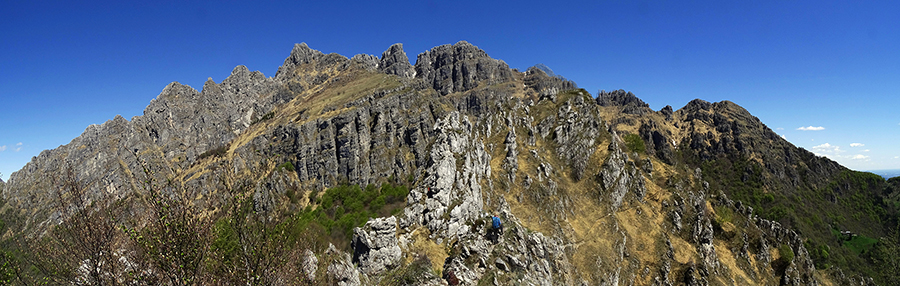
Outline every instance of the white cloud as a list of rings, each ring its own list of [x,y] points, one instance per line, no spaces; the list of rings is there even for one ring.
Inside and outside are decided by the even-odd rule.
[[[866,150],[862,150],[862,152],[870,152],[870,150],[868,149],[864,149]]]
[[[23,144],[24,143],[20,142],[15,145],[17,146],[22,146]]]
[[[870,156],[860,155],[862,154],[858,154],[851,157],[851,159],[855,160],[859,160],[868,159],[869,157]]]
[[[5,151],[7,148],[7,146],[5,145],[1,146],[0,147],[0,152]]]
[[[785,129],[781,127],[777,127],[779,128],[776,128],[776,130],[783,130]]]
[[[835,154],[840,153],[845,151],[841,150],[839,146],[832,145],[828,143],[824,143],[824,144],[819,145],[812,147],[812,148],[814,152],[830,154]]]
[[[814,146],[812,148],[813,153],[817,156],[822,157],[827,157],[833,159],[837,154],[840,150],[838,146],[834,146],[828,143],[825,143],[820,145]]]
[[[851,142],[850,147],[860,147],[865,146],[865,144],[859,143],[852,143]]]
[[[785,135],[781,135],[781,138],[785,139],[786,140],[787,140]]]
[[[821,126],[816,127],[812,126],[807,126],[809,127],[800,127],[795,130],[808,131],[817,131],[824,130],[825,128]]]
[[[895,156],[894,159],[900,159],[900,156]]]

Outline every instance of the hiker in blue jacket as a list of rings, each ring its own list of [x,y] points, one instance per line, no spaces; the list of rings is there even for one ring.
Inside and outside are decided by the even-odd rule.
[[[497,213],[494,213],[494,214],[492,218],[492,230],[494,233],[493,237],[495,242],[496,243],[499,238],[499,236],[501,236],[503,232],[503,226],[501,221]]]

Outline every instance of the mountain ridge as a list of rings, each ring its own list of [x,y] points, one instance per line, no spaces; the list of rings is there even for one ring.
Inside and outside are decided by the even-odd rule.
[[[65,213],[50,212],[52,183],[47,180],[72,165],[78,178],[90,185],[89,200],[122,199],[137,191],[142,160],[165,167],[191,194],[195,204],[216,213],[229,202],[218,179],[230,175],[250,181],[254,210],[277,210],[302,217],[333,189],[341,185],[406,184],[411,188],[400,213],[364,221],[352,230],[351,257],[322,261],[330,277],[347,284],[372,283],[412,266],[415,256],[432,251],[430,267],[445,276],[421,273],[422,283],[481,283],[491,278],[504,284],[526,281],[537,284],[616,284],[623,281],[641,285],[774,283],[816,285],[821,278],[803,236],[790,228],[812,214],[778,213],[779,202],[767,201],[766,194],[788,198],[798,189],[820,190],[850,170],[791,145],[736,103],[693,100],[677,111],[668,106],[656,112],[629,91],[599,92],[596,98],[564,78],[549,76],[537,67],[521,73],[465,41],[423,51],[411,65],[400,43],[390,46],[379,58],[369,55],[345,56],[320,52],[298,43],[272,78],[238,65],[221,84],[208,79],[200,91],[173,81],[131,122],[120,116],[87,129],[68,144],[44,152],[12,175],[4,188],[5,209],[17,209],[25,219],[23,229],[51,226],[66,220]],[[490,210],[508,219],[509,232],[498,245],[489,244],[479,220]],[[833,281],[863,283],[870,280],[835,276]],[[852,194],[838,190],[832,195],[836,200]],[[346,249],[328,249],[320,252],[343,254]],[[777,260],[784,256],[788,248],[795,259]],[[859,225],[868,218],[847,218]],[[450,249],[434,255],[434,247]],[[871,227],[869,235],[885,232]]]

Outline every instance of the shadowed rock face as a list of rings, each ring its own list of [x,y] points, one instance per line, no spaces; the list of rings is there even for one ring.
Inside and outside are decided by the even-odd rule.
[[[623,113],[641,115],[649,111],[649,105],[638,98],[631,92],[627,92],[621,89],[616,91],[606,92],[601,90],[596,99],[598,105],[603,106],[624,106]]]
[[[439,46],[418,55],[413,67],[399,43],[391,46],[379,58],[371,55],[344,56],[319,52],[297,43],[273,78],[238,65],[221,84],[208,80],[201,91],[176,83],[169,84],[143,113],[129,121],[119,116],[101,125],[92,125],[70,143],[41,153],[7,181],[3,197],[27,216],[30,228],[65,219],[48,208],[53,183],[44,180],[68,164],[75,168],[80,179],[90,183],[92,199],[132,195],[133,174],[141,172],[132,151],[156,164],[173,166],[185,186],[205,198],[196,204],[211,208],[220,203],[219,176],[227,170],[252,181],[254,209],[267,211],[278,210],[289,201],[287,192],[317,191],[343,183],[366,185],[404,179],[411,187],[404,208],[395,215],[372,219],[354,231],[350,251],[331,246],[324,254],[303,252],[303,272],[309,279],[330,279],[340,285],[373,285],[423,252],[422,245],[433,245],[443,257],[432,257],[432,267],[445,277],[420,272],[417,283],[434,286],[458,280],[461,284],[601,285],[754,284],[772,284],[783,281],[801,285],[816,285],[812,263],[800,234],[778,223],[758,218],[748,206],[731,200],[698,168],[699,162],[727,156],[760,156],[779,187],[800,183],[794,174],[808,169],[825,180],[843,168],[831,161],[810,155],[781,139],[747,111],[730,102],[710,103],[696,99],[677,112],[668,107],[656,113],[629,91],[603,92],[595,99],[572,82],[532,67],[521,74],[467,42]],[[779,272],[773,270],[769,249],[785,242],[796,254],[796,260]],[[501,215],[506,231],[494,244],[489,238],[488,212]],[[710,208],[733,210],[738,231],[719,225]],[[635,131],[647,146],[644,154],[630,149],[619,135]],[[281,163],[291,163],[293,171],[272,170]],[[225,146],[221,155],[208,155],[207,151]],[[737,266],[726,263],[733,260],[748,261]],[[801,161],[806,169],[789,167]]]
[[[400,43],[398,43],[393,45],[382,54],[379,68],[385,73],[396,75],[406,78],[411,78],[415,76],[416,72],[413,66],[409,62],[409,60]]]
[[[537,67],[531,67],[525,72],[526,76],[524,81],[526,86],[534,90],[540,94],[542,98],[551,98],[551,100],[555,100],[554,98],[559,92],[578,88],[577,85],[573,82],[560,77],[547,75],[543,70]]]
[[[488,85],[507,81],[511,79],[512,73],[508,66],[503,61],[490,58],[484,51],[465,41],[461,41],[453,45],[445,45],[439,46],[418,55],[415,67],[416,77],[422,79],[434,89],[444,95],[456,92],[463,92],[474,88],[483,82]]]

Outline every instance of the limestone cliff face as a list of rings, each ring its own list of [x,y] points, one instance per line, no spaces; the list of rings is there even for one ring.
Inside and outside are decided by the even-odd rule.
[[[778,223],[759,218],[752,209],[710,186],[706,173],[695,162],[728,155],[796,160],[810,156],[782,140],[744,110],[731,103],[693,102],[681,110],[655,112],[629,92],[601,93],[597,99],[561,77],[549,76],[538,68],[521,73],[467,42],[435,47],[418,55],[415,65],[409,64],[401,44],[393,45],[380,56],[358,55],[351,58],[317,51],[297,43],[274,77],[268,78],[239,65],[223,83],[207,81],[201,91],[173,82],[140,115],[129,120],[119,117],[88,129],[69,144],[43,152],[10,178],[2,195],[36,227],[63,218],[46,207],[53,184],[51,179],[67,164],[74,167],[82,180],[90,183],[93,198],[124,197],[135,191],[133,174],[140,171],[133,153],[170,168],[173,175],[198,196],[196,204],[214,207],[221,202],[218,179],[226,170],[255,182],[255,208],[278,208],[286,204],[288,191],[307,194],[343,183],[366,185],[391,179],[407,181],[413,186],[400,213],[372,220],[354,231],[351,253],[332,247],[327,255],[312,253],[304,260],[312,278],[318,266],[341,285],[376,284],[388,272],[408,266],[409,258],[423,254],[423,245],[445,250],[432,258],[435,273],[422,273],[421,284],[638,285],[777,284],[816,285],[815,270],[800,234]],[[799,184],[794,175],[799,170],[788,165],[766,166],[784,185]],[[841,167],[826,159],[803,160],[809,171],[827,176]],[[487,213],[499,213],[507,230],[495,243],[488,234]],[[795,259],[778,263],[771,253],[780,244],[790,245]],[[626,133],[639,135],[648,148],[641,152],[623,138]],[[289,162],[292,172],[277,169]],[[767,153],[774,145],[784,152]],[[744,136],[757,131],[763,136]],[[725,212],[734,214],[722,221]]]
[[[482,83],[489,84],[505,82],[512,78],[512,72],[503,61],[490,58],[487,53],[463,40],[453,45],[443,45],[418,55],[415,67],[417,77],[423,79],[430,87],[444,95],[456,92],[462,92],[476,87]]]

